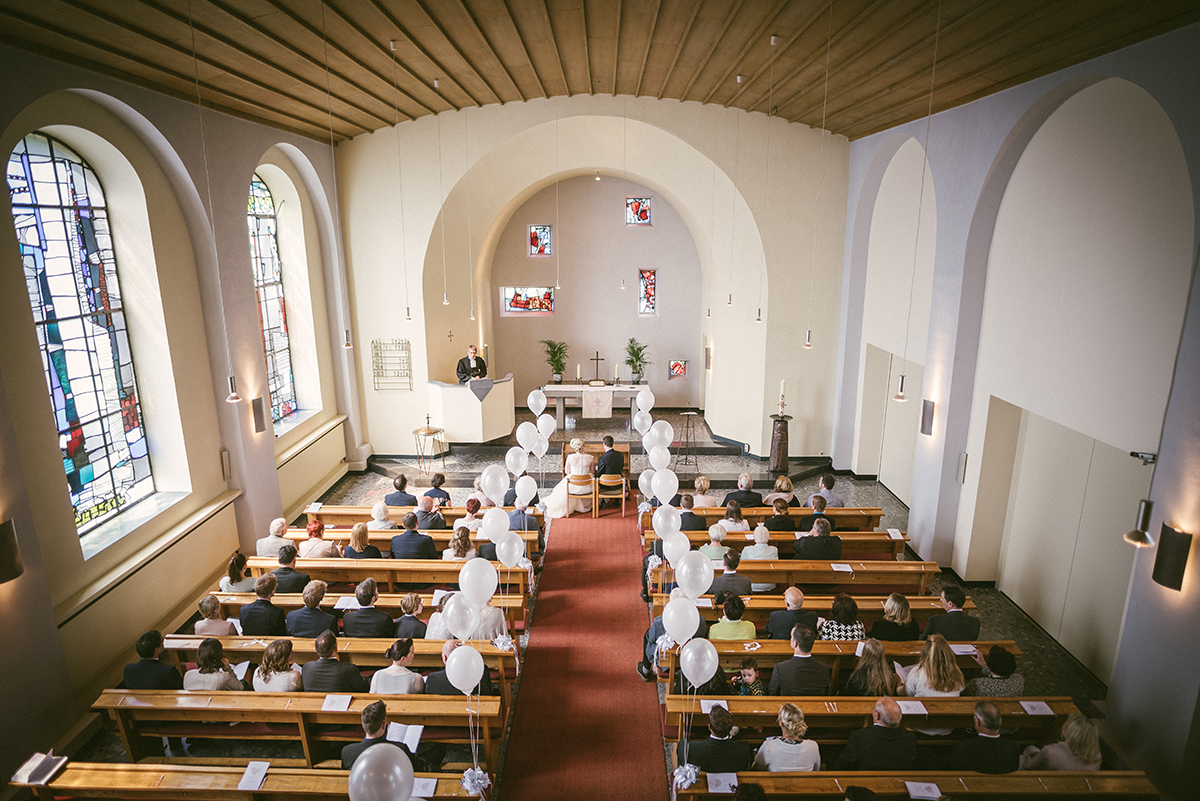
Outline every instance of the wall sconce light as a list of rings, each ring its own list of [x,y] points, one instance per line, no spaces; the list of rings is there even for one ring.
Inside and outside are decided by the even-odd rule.
[[[759,308],[758,311],[755,321],[757,323],[761,323],[762,321],[761,312],[761,308]]]
[[[933,431],[933,420],[936,402],[928,399],[923,399],[922,410],[920,425],[920,434],[931,436]]]
[[[1181,590],[1192,542],[1193,535],[1173,528],[1165,523],[1162,526],[1152,577],[1156,583],[1177,591]]]
[[[1155,545],[1154,538],[1148,534],[1148,530],[1153,509],[1153,502],[1147,499],[1140,500],[1136,527],[1124,535],[1124,540],[1137,548],[1149,548]]]
[[[625,283],[623,278],[622,276],[621,283],[619,289],[624,290],[626,289]]]
[[[711,318],[711,308],[710,306],[707,310],[706,318],[709,319]]]
[[[230,375],[228,379],[230,392],[226,399],[226,402],[232,404],[240,403],[242,399],[237,392],[236,385],[236,380],[234,376]]]
[[[803,346],[804,349],[813,349],[812,340],[812,330],[808,328],[806,335],[805,342]]]
[[[907,398],[904,392],[905,378],[905,374],[899,374],[898,391],[892,398],[893,401],[902,402],[906,402]]]
[[[16,579],[23,574],[24,568],[20,556],[18,544],[16,538],[14,521],[10,519],[0,523],[0,584]]]
[[[265,407],[265,398],[260,396],[251,400],[252,415],[255,433],[261,433],[267,430],[267,411]]]

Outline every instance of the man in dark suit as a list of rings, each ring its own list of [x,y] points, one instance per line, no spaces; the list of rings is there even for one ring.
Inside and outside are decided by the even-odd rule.
[[[424,609],[421,597],[415,593],[409,593],[401,598],[400,607],[403,614],[396,621],[395,638],[401,638],[424,639],[427,629],[427,624],[418,618]]]
[[[798,626],[793,629],[790,641],[795,655],[789,660],[776,664],[770,680],[768,694],[773,695],[795,696],[802,695],[828,695],[831,669],[826,664],[811,656],[815,635],[812,629],[805,626]]]
[[[274,573],[268,573],[258,577],[254,588],[257,598],[253,603],[243,606],[239,612],[242,634],[246,636],[268,636],[275,637],[286,636],[286,618],[284,610],[272,604],[270,598],[275,594],[277,587],[277,580]]]
[[[735,739],[731,736],[732,726],[732,714],[722,706],[714,706],[709,715],[710,738],[702,741],[689,741],[682,738],[677,746],[678,764],[694,764],[701,770],[706,772],[729,773],[748,770],[754,754],[754,748],[750,743]]]
[[[802,591],[796,587],[790,587],[784,591],[785,609],[771,612],[766,625],[766,632],[769,639],[783,640],[791,638],[791,633],[796,626],[801,625],[806,627],[813,631],[817,631],[817,615],[811,611],[803,610],[804,596]]]
[[[786,500],[777,497],[772,504],[774,511],[773,515],[765,520],[764,525],[769,531],[797,531],[796,520],[789,515],[789,505]]]
[[[391,507],[408,507],[415,506],[417,502],[416,496],[406,492],[407,480],[406,475],[400,474],[393,481],[395,492],[387,494],[384,499],[385,504]]]
[[[607,434],[602,440],[605,450],[598,459],[594,472],[594,476],[598,477],[602,475],[617,476],[623,476],[625,463],[623,454],[614,449],[614,438]],[[620,506],[620,501],[612,499],[602,499],[601,508],[610,505]]]
[[[392,636],[396,629],[395,621],[386,613],[376,609],[374,605],[378,600],[377,582],[372,578],[367,578],[356,586],[355,597],[361,608],[343,614],[343,627],[345,636],[352,637],[387,638]]]
[[[680,499],[680,531],[684,532],[693,531],[706,531],[709,527],[705,518],[693,512],[694,504],[694,497],[690,494],[683,494]]]
[[[391,543],[391,553],[393,559],[436,559],[440,556],[431,537],[421,534],[417,531],[417,516],[410,512],[402,518],[403,533],[392,538]]]
[[[460,384],[466,383],[472,378],[481,378],[487,376],[487,368],[483,359],[478,357],[476,345],[470,345],[467,350],[467,356],[460,359],[456,366],[456,375]]]
[[[957,585],[949,584],[941,592],[941,600],[945,613],[930,617],[921,636],[923,640],[933,633],[941,634],[947,641],[955,642],[977,641],[980,630],[980,620],[965,613],[962,608],[966,601],[967,597],[963,589]]]
[[[739,596],[752,594],[751,582],[749,578],[739,575],[736,571],[740,563],[740,554],[734,550],[728,550],[723,557],[724,569],[722,573],[715,576],[707,593],[714,594],[720,591],[725,591]]]
[[[159,631],[155,630],[143,634],[136,643],[136,650],[140,658],[138,662],[132,663],[124,667],[124,684],[127,689],[136,690],[183,690],[183,680],[179,671],[175,666],[166,664],[160,661],[160,657],[163,652],[163,638]]]
[[[794,545],[794,559],[806,560],[832,561],[842,558],[842,542],[839,536],[831,536],[831,527],[827,519],[821,518],[815,521],[813,525],[813,534],[798,538]]]
[[[369,686],[357,667],[353,663],[339,661],[337,657],[337,638],[333,633],[326,631],[316,638],[315,650],[319,658],[304,664],[302,668],[302,683],[305,691],[329,693],[364,693],[369,691]]]
[[[447,528],[446,520],[436,508],[435,498],[425,495],[419,499],[416,512],[417,528],[423,530],[443,530]]]
[[[449,681],[446,669],[426,675],[424,693],[428,695],[465,695]],[[471,695],[495,695],[488,670],[485,666],[480,683],[474,689]],[[459,644],[456,640],[446,640],[442,648],[442,658],[444,664]]]
[[[413,755],[404,744],[387,741],[386,736],[387,727],[386,704],[382,701],[376,701],[364,707],[362,714],[362,725],[366,738],[360,742],[347,745],[341,751],[341,769],[346,770],[350,769],[359,756],[370,747],[378,745],[386,745],[400,748],[412,759]]]
[[[952,747],[949,758],[949,769],[959,771],[974,771],[990,774],[1010,773],[1018,769],[1023,746],[1000,735],[1001,714],[996,706],[988,701],[981,701],[974,707],[974,724],[978,735],[958,742]]]
[[[519,476],[515,477],[507,490],[501,505],[505,507],[514,507],[516,503],[516,495],[515,482],[528,473],[522,472]],[[535,490],[534,496],[526,504],[535,505],[540,502],[539,495]]]
[[[310,576],[294,569],[297,556],[297,550],[293,545],[289,544],[280,548],[278,560],[281,567],[274,571],[277,583],[277,591],[284,593],[301,593],[310,581]]]
[[[744,509],[763,506],[762,494],[752,490],[753,481],[748,473],[742,473],[738,479],[738,489],[729,493],[725,496],[724,503],[726,507],[730,501],[736,501]]]
[[[916,769],[918,756],[916,735],[913,731],[900,728],[902,713],[896,701],[888,697],[880,697],[876,703],[873,713],[873,726],[851,732],[835,767],[836,770],[868,770],[872,771],[911,770]]]
[[[797,523],[796,530],[801,531],[811,531],[816,520],[821,519],[827,520],[830,524],[831,529],[835,527],[833,519],[825,514],[826,505],[825,500],[821,495],[815,495],[811,498],[813,514],[801,517]]]
[[[320,609],[319,605],[323,599],[328,588],[324,581],[313,580],[306,585],[302,595],[304,606],[286,614],[286,628],[288,636],[296,637],[315,638],[325,631],[337,633],[337,617]]]
[[[649,682],[655,681],[656,674],[655,665],[655,653],[659,637],[666,633],[665,627],[662,620],[662,615],[654,617],[644,636],[643,658],[636,666],[638,673],[644,681]],[[706,621],[701,616],[694,638],[707,638],[708,629]],[[682,588],[677,587],[671,590],[669,600],[686,596]]]
[[[516,503],[512,512],[508,512],[509,524],[509,530],[523,532],[538,531],[538,545],[539,551],[545,553],[545,542],[541,528],[536,518],[527,513],[528,504]]]

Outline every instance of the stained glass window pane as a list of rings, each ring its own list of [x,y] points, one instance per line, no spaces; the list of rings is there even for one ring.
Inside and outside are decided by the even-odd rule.
[[[547,224],[528,225],[530,246],[529,253],[530,256],[548,256],[552,255],[552,235],[551,226]]]
[[[7,174],[16,233],[54,412],[61,452],[78,531],[83,534],[155,491],[107,215],[103,188],[91,167],[75,151],[57,139],[35,132],[24,138],[10,155]]]
[[[656,270],[639,270],[639,293],[638,308],[639,314],[650,315],[656,314],[657,310],[656,303]]]
[[[542,316],[552,314],[554,310],[554,287],[519,287],[503,286],[501,290],[501,316]]]
[[[626,225],[651,225],[651,203],[650,198],[642,198],[626,197]]]
[[[282,273],[277,240],[277,219],[271,192],[256,173],[250,187],[247,218],[250,237],[251,254],[265,354],[273,422],[277,422],[298,410],[292,368]]]

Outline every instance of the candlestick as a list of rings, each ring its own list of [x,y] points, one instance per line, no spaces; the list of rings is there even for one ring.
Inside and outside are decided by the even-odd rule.
[[[619,380],[619,363],[614,363],[614,384]]]
[[[577,363],[577,380],[581,380],[581,365]]]
[[[781,400],[785,397],[785,389],[786,379],[781,380],[780,386],[780,390],[779,392]]]

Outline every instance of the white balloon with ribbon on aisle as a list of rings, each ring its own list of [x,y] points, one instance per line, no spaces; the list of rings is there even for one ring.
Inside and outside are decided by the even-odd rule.
[[[670,534],[679,532],[681,524],[681,513],[674,507],[667,505],[660,505],[654,512],[652,516],[652,526],[654,531],[660,538],[664,538]]]
[[[674,430],[670,423],[661,419],[654,422],[651,427],[650,432],[654,439],[652,444],[670,448],[674,442]]]
[[[537,493],[538,490],[536,481],[533,477],[526,475],[517,479],[515,486],[516,499],[519,503],[528,504]]]
[[[355,760],[348,778],[348,794],[350,801],[411,801],[414,781],[414,768],[403,748],[366,748]]]
[[[443,621],[455,638],[462,640],[470,639],[480,625],[481,619],[480,610],[460,591],[447,598],[442,612]]]
[[[707,592],[712,584],[714,573],[712,562],[704,553],[689,550],[675,565],[675,576],[677,584],[689,598],[696,599]]]
[[[496,465],[490,465],[482,471],[480,478],[481,491],[498,506],[503,505],[503,500],[509,486],[509,475],[506,468]]]
[[[679,484],[676,474],[670,469],[656,471],[653,481],[653,489],[654,495],[662,505],[670,504],[672,500],[678,492]]]
[[[663,536],[663,544],[662,548],[663,554],[672,568],[677,570],[681,558],[690,552],[691,544],[686,535],[679,531]]]
[[[505,463],[508,470],[514,476],[519,476],[527,470],[529,459],[528,453],[521,446],[513,446],[506,452],[505,459]]]
[[[657,445],[649,451],[648,458],[651,465],[656,471],[661,471],[665,469],[670,465],[671,457],[669,450],[661,445]]]
[[[555,417],[549,414],[542,414],[537,418],[536,425],[538,433],[549,440],[557,430],[557,423]]]
[[[450,683],[466,695],[473,695],[481,680],[485,666],[481,654],[474,648],[468,645],[464,645],[456,648],[446,660],[446,667],[447,677]]]
[[[664,608],[662,619],[665,630],[677,644],[685,644],[695,636],[700,624],[700,615],[694,601],[685,597],[671,598]]]
[[[484,513],[480,529],[487,539],[496,542],[502,534],[509,531],[509,522],[507,514],[503,509],[494,507],[489,509]]]
[[[537,427],[533,422],[525,421],[518,425],[516,431],[516,438],[519,445],[527,452],[532,451],[538,436],[538,431]]]
[[[714,645],[709,640],[702,638],[693,638],[684,645],[680,652],[680,667],[685,676],[693,686],[700,686],[711,680],[716,673],[719,663],[718,653]]]
[[[638,480],[638,487],[641,494],[647,499],[653,498],[653,488],[652,483],[655,475],[655,471],[651,469],[647,469],[640,474]]]
[[[545,456],[548,451],[549,445],[548,437],[539,434],[536,439],[531,450],[534,456],[540,460]]]
[[[632,421],[633,426],[640,434],[645,435],[649,430],[653,423],[653,418],[647,411],[639,411],[634,414]]]
[[[459,573],[458,582],[462,595],[478,609],[481,610],[486,607],[494,595],[498,585],[498,574],[495,567],[491,562],[484,559],[474,558],[463,563]]]
[[[547,405],[547,399],[543,391],[539,389],[535,389],[530,392],[527,397],[527,406],[532,413],[536,416],[542,414]]]
[[[492,541],[496,544],[497,559],[507,568],[511,569],[516,568],[526,552],[524,541],[517,532],[507,531]]]

